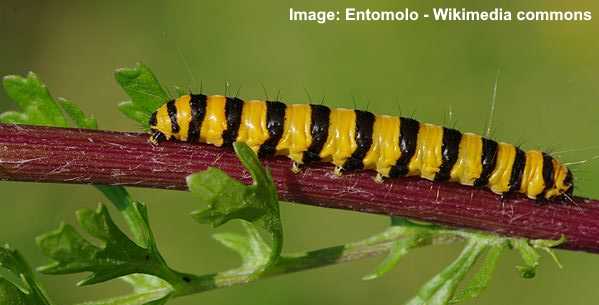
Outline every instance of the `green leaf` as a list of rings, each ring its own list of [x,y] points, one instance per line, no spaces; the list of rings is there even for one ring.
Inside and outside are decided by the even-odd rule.
[[[28,298],[27,294],[26,294],[9,281],[3,278],[0,278],[0,304],[9,305],[29,305]]]
[[[122,280],[130,284],[133,289],[133,293],[119,297],[91,302],[86,302],[85,305],[155,305],[164,304],[171,298],[173,291],[172,287],[166,282],[157,277],[144,274],[132,274],[127,276],[121,277]]]
[[[18,251],[11,248],[7,245],[2,246],[4,247],[0,247],[0,266],[1,266],[7,269],[18,276],[22,274],[30,274],[32,271]]]
[[[400,259],[408,253],[410,249],[414,248],[420,245],[421,238],[418,236],[410,236],[394,242],[394,245],[390,252],[383,261],[376,269],[375,272],[370,274],[363,277],[364,280],[370,280],[375,279],[380,277],[391,270],[399,263]]]
[[[468,285],[462,290],[457,292],[453,297],[449,303],[456,303],[478,297],[483,290],[487,288],[500,256],[505,247],[505,243],[493,245],[487,252],[485,258],[479,270],[470,281]]]
[[[439,227],[429,223],[419,222],[402,217],[392,216],[390,218],[391,221],[390,226],[383,234],[378,234],[378,236],[400,236],[400,239],[395,239],[393,247],[380,265],[376,268],[374,272],[363,277],[362,280],[370,280],[378,278],[390,271],[399,263],[400,259],[408,253],[413,248],[425,246],[431,244],[432,240],[431,241],[432,234],[436,233],[435,229]]]
[[[201,199],[209,204],[209,208],[205,210],[192,212],[192,216],[199,222],[205,224],[210,224],[216,227],[221,225],[233,219],[243,219],[252,222],[264,216],[267,211],[260,207],[260,203],[254,200],[251,188],[230,177],[226,173],[219,169],[215,168],[210,168],[205,171],[188,176],[187,180],[190,191],[198,194]]]
[[[242,260],[242,265],[238,268],[226,272],[220,273],[221,275],[254,273],[260,270],[267,264],[270,256],[271,250],[269,246],[264,240],[254,225],[245,221],[241,221],[246,231],[247,235],[241,235],[233,233],[222,233],[214,234],[213,237],[223,245],[237,252],[240,256]]]
[[[530,240],[530,243],[533,247],[538,248],[544,249],[545,248],[553,248],[558,246],[566,242],[567,240],[566,236],[562,234],[558,240],[552,240],[540,239]]]
[[[70,101],[66,99],[62,98],[58,98],[58,101],[67,115],[74,121],[75,125],[80,128],[97,129],[97,123],[96,119],[92,116],[86,116],[83,112],[77,105]]]
[[[102,282],[132,273],[145,273],[163,277],[168,274],[168,269],[165,265],[159,253],[152,247],[146,249],[139,246],[128,238],[114,223],[104,205],[99,205],[97,210],[82,209],[77,212],[78,222],[89,234],[102,242],[102,246],[97,246],[86,240],[71,226],[63,224],[59,229],[38,237],[37,241],[44,254],[54,260],[51,264],[38,268],[41,272],[51,274],[62,274],[83,272],[87,271],[92,272],[90,276],[78,283],[80,285],[87,285]],[[142,216],[147,217],[143,211]]]
[[[34,73],[30,72],[26,78],[14,75],[4,77],[4,86],[7,93],[11,99],[15,101],[22,112],[12,111],[8,111],[0,114],[0,122],[20,124],[41,125],[59,127],[68,127],[72,125],[68,123],[69,117],[74,123],[75,127],[97,129],[97,122],[93,117],[85,115],[77,105],[70,101],[62,98],[54,99],[47,88],[37,77]]]
[[[13,111],[5,113],[0,116],[0,121],[10,123],[15,123],[52,126],[67,127],[67,123],[59,106],[52,97],[46,87],[32,71],[25,78],[20,76],[14,75],[5,76],[3,82],[6,93],[17,105],[23,112],[16,112]]]
[[[407,303],[409,305],[442,305],[447,304],[454,294],[460,282],[471,269],[479,256],[487,247],[486,242],[481,242],[477,240],[471,239],[466,246],[458,258],[442,271],[426,283],[418,292],[416,296]]]
[[[527,279],[535,277],[537,268],[539,264],[540,256],[535,249],[541,249],[549,253],[559,267],[562,268],[562,267],[554,252],[549,248],[555,247],[565,242],[566,238],[562,235],[559,240],[545,240],[541,239],[535,240],[531,240],[516,238],[511,238],[510,243],[514,249],[516,249],[520,254],[524,262],[524,266],[516,266],[522,277]]]
[[[0,248],[0,266],[5,268],[23,281],[24,286],[21,288],[1,277],[0,278],[0,304],[18,305],[22,304],[33,305],[49,305],[50,303],[37,280],[31,268],[19,252],[6,245]]]
[[[5,112],[0,114],[0,122],[10,124],[28,124],[29,119],[27,115],[14,111],[7,111]]]
[[[167,101],[169,97],[149,68],[140,63],[133,68],[126,68],[118,69],[115,73],[116,80],[129,96],[131,99],[130,104],[126,102],[118,107],[125,115],[135,120],[144,126],[148,126],[148,121],[150,114]]]
[[[195,194],[199,196],[202,201],[208,204],[208,209],[201,211],[196,211],[191,214],[198,222],[210,224],[215,227],[223,224],[233,219],[240,219],[250,222],[269,233],[272,245],[268,260],[262,262],[262,267],[256,269],[256,274],[263,272],[275,263],[281,252],[283,235],[276,188],[268,171],[262,167],[255,153],[245,143],[235,143],[234,146],[237,156],[250,173],[254,181],[252,185],[247,186],[235,180],[219,169],[211,168],[205,171],[193,174],[187,177],[187,183],[190,190]]]
[[[536,274],[536,270],[539,264],[540,256],[537,252],[529,243],[528,239],[517,239],[515,238],[510,240],[512,245],[519,252],[524,262],[524,266],[516,266],[522,277],[527,279],[534,278]]]
[[[119,278],[127,283],[131,285],[134,291],[134,292],[138,293],[158,290],[163,289],[169,289],[170,285],[165,281],[158,277],[152,275],[142,274],[132,274]]]
[[[150,114],[144,110],[139,108],[137,105],[130,101],[126,101],[118,104],[118,108],[124,115],[133,120],[141,124],[147,128],[148,122],[149,122]]]
[[[566,242],[567,240],[565,236],[566,235],[561,235],[560,239],[558,240],[546,240],[542,239],[532,240],[530,241],[531,245],[535,248],[544,250],[545,251],[549,254],[560,269],[564,267],[562,265],[560,262],[555,253],[551,248],[557,247],[558,246]]]
[[[104,194],[118,210],[122,213],[129,228],[132,233],[135,242],[142,247],[146,248],[151,247],[156,248],[155,242],[149,223],[145,206],[141,203],[133,200],[125,188],[112,186],[96,185],[96,188]]]

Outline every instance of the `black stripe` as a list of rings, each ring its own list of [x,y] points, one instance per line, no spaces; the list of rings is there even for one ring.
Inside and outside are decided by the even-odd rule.
[[[222,136],[223,140],[223,145],[228,146],[233,145],[231,144],[237,140],[238,132],[241,122],[242,111],[244,103],[241,99],[227,97],[225,107],[225,115],[227,122],[227,129],[223,132]]]
[[[347,171],[363,169],[363,160],[372,144],[373,128],[375,118],[374,114],[367,111],[355,110],[356,118],[356,129],[355,140],[357,145],[356,149],[343,165],[343,170]]]
[[[399,139],[401,154],[394,167],[392,167],[389,173],[390,177],[395,177],[404,176],[408,174],[409,170],[408,166],[410,161],[415,153],[417,144],[417,139],[420,126],[420,123],[414,119],[401,117],[400,120],[400,137]]]
[[[547,154],[543,152],[543,169],[542,171],[544,183],[545,187],[541,195],[543,195],[542,197],[544,198],[545,193],[551,189],[554,185],[554,177],[553,158]]]
[[[171,123],[171,130],[173,134],[178,133],[180,128],[179,127],[177,120],[177,109],[175,104],[175,100],[172,100],[167,103],[167,110]]]
[[[310,105],[311,109],[311,124],[310,128],[312,141],[310,145],[303,155],[303,162],[306,163],[313,161],[320,161],[320,154],[327,140],[328,136],[330,118],[330,114],[331,110],[327,107],[322,105]]]
[[[283,134],[284,123],[286,106],[285,104],[277,101],[266,101],[267,109],[267,113],[266,126],[269,133],[269,137],[260,147],[259,152],[259,156],[268,156],[273,155],[276,151],[276,147]]]
[[[445,181],[449,179],[451,171],[457,160],[458,159],[459,147],[462,136],[460,132],[454,129],[447,128],[443,127],[442,150],[442,162],[439,168],[439,172],[435,175],[435,181]]]
[[[482,170],[480,176],[475,181],[473,185],[479,187],[487,185],[490,177],[496,165],[497,157],[498,144],[494,141],[486,138],[481,138],[482,142],[482,155],[481,160]]]
[[[197,95],[191,94],[190,99],[191,119],[189,123],[187,141],[190,142],[198,142],[200,134],[201,126],[205,116],[206,110],[206,101],[207,97],[201,94]]]
[[[149,125],[150,127],[158,125],[157,124],[157,111],[156,111],[152,113],[150,118],[149,121]]]
[[[510,185],[509,191],[511,192],[519,190],[521,185],[523,173],[526,163],[526,156],[525,152],[520,149],[516,147],[516,154],[514,162],[512,168],[510,181],[509,185]]]

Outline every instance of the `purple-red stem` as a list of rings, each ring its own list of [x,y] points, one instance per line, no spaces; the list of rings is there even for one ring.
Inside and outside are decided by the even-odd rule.
[[[263,159],[263,164],[270,169],[282,200],[326,207],[352,210],[362,212],[401,216],[453,226],[469,228],[534,239],[559,239],[562,234],[568,239],[563,248],[599,253],[599,201],[580,198],[575,198],[576,204],[552,203],[540,204],[520,196],[501,200],[499,196],[484,189],[478,189],[453,183],[435,183],[416,178],[387,179],[382,185],[373,181],[373,173],[368,171],[346,174],[341,177],[334,176],[331,165],[321,163],[312,165],[295,174],[291,172],[291,161],[284,157]],[[148,134],[99,131],[0,124],[0,180],[66,183],[101,184],[186,190],[185,176],[211,166],[220,168],[232,176],[248,183],[252,180],[231,149],[218,148],[209,145],[167,142],[154,147],[147,142]]]

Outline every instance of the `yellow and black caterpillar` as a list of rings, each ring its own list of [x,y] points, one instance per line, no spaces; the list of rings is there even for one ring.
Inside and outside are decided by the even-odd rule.
[[[152,133],[150,141],[155,144],[160,141],[173,139],[191,142],[199,142],[227,147],[236,141],[244,142],[261,156],[286,155],[294,161],[294,171],[300,165],[315,161],[332,162],[336,167],[334,172],[368,169],[376,170],[378,182],[384,177],[418,176],[433,181],[452,181],[471,186],[486,187],[498,194],[520,192],[532,199],[552,199],[573,193],[573,175],[567,167],[549,155],[537,150],[524,151],[511,144],[499,143],[472,133],[462,133],[454,129],[419,122],[411,118],[383,115],[375,115],[367,111],[338,108],[334,109],[321,105],[303,104],[285,104],[281,102],[256,100],[244,101],[238,98],[189,94],[170,101],[158,108],[151,116],[149,123]]]

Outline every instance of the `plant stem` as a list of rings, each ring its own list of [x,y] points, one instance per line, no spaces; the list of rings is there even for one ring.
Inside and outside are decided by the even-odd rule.
[[[282,255],[274,266],[258,277],[260,279],[316,268],[363,259],[388,253],[393,247],[396,241],[411,235],[418,236],[429,229],[425,228],[409,229],[401,227],[391,227],[385,231],[364,240],[343,245],[325,248],[312,251]],[[226,271],[219,273],[211,274],[195,277],[188,286],[177,292],[176,296],[180,296],[203,292],[209,290],[245,284],[253,281],[257,278],[252,276],[251,271],[234,273]],[[440,230],[429,240],[420,240],[414,247],[430,245],[446,244],[462,240],[462,233],[468,236],[469,232],[448,231]]]
[[[332,166],[320,163],[304,168],[300,174],[291,173],[291,162],[285,157],[263,159],[263,164],[270,169],[281,199],[324,207],[346,209],[363,212],[400,216],[457,227],[469,228],[531,239],[559,239],[562,234],[568,241],[559,247],[599,253],[599,201],[575,198],[577,204],[549,203],[541,204],[518,195],[502,200],[490,191],[451,183],[431,182],[416,178],[389,179],[382,184],[374,182],[372,172],[362,171],[337,177],[332,173]],[[211,166],[221,168],[233,177],[249,184],[251,179],[231,149],[214,147],[209,145],[169,142],[154,146],[147,142],[147,134],[98,131],[0,124],[0,180],[118,185],[186,190],[185,176]]]

